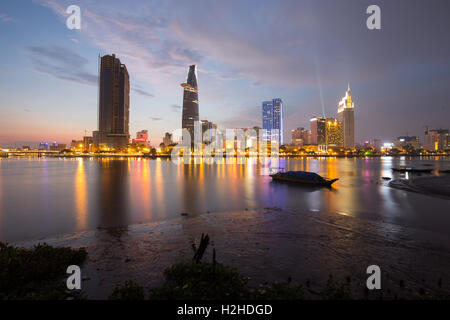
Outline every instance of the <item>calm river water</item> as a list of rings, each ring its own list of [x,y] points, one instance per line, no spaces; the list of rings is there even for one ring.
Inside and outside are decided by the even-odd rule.
[[[288,170],[302,170],[313,171],[329,178],[339,178],[332,188],[308,188],[273,182],[269,176],[261,175],[260,163],[252,159],[243,164],[209,165],[205,164],[177,165],[168,160],[160,159],[153,160],[138,158],[111,159],[101,158],[84,159],[80,158],[9,158],[0,160],[0,241],[18,241],[48,237],[79,231],[180,218],[181,212],[190,215],[271,207],[294,210],[323,211],[335,214],[374,220],[378,220],[450,235],[450,200],[443,199],[390,188],[381,177],[410,178],[402,174],[393,174],[390,168],[398,166],[430,166],[437,170],[450,169],[450,158],[394,158],[311,158],[282,160],[282,165]]]

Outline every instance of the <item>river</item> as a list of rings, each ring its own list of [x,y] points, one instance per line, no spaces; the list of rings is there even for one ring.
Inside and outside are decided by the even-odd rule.
[[[287,170],[302,170],[313,171],[329,178],[340,178],[331,188],[308,188],[273,182],[269,176],[262,175],[262,166],[256,159],[247,159],[245,164],[205,164],[177,165],[166,159],[124,158],[120,159],[98,158],[9,158],[0,160],[0,240],[15,241],[44,238],[69,233],[105,227],[113,227],[179,218],[182,213],[193,216],[206,213],[259,209],[269,207],[326,212],[372,220],[378,220],[450,234],[450,201],[390,188],[382,177],[399,178],[409,178],[408,174],[394,174],[390,168],[400,166],[428,166],[436,169],[435,174],[441,169],[450,169],[450,158],[395,158],[321,158],[281,159],[281,165]]]

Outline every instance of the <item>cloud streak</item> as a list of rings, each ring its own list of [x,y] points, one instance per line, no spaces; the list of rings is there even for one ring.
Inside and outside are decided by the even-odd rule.
[[[132,88],[132,91],[136,92],[138,94],[146,97],[153,98],[154,96],[154,95],[142,89],[138,88],[134,88],[136,87]]]
[[[2,13],[0,13],[0,21],[3,22],[14,22],[15,20],[15,19],[11,17],[6,14]]]
[[[33,64],[34,70],[40,73],[47,74],[59,79],[78,83],[88,85],[96,86],[98,77],[95,75],[90,73],[85,69],[88,63],[87,59],[66,48],[58,46],[28,46],[26,49],[28,55]]]

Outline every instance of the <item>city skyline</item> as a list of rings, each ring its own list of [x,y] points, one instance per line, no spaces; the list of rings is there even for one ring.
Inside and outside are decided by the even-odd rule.
[[[299,127],[309,128],[309,118],[314,115],[334,116],[343,89],[350,81],[359,109],[355,117],[357,143],[378,138],[384,140],[404,135],[416,135],[423,139],[426,125],[431,129],[445,128],[449,115],[448,102],[450,98],[445,86],[449,80],[448,44],[442,31],[449,23],[445,17],[445,4],[436,2],[424,8],[419,2],[408,2],[409,11],[405,12],[402,2],[383,5],[383,28],[378,34],[365,29],[365,4],[350,1],[340,4],[325,1],[318,6],[308,1],[288,3],[281,9],[271,0],[243,7],[237,18],[233,15],[232,4],[204,4],[223,13],[192,20],[195,12],[181,3],[180,14],[173,14],[173,2],[145,6],[136,3],[132,12],[118,2],[80,2],[83,21],[80,31],[68,30],[65,25],[67,1],[37,1],[18,4],[11,1],[0,4],[0,13],[10,19],[2,19],[0,33],[8,39],[2,45],[1,105],[0,146],[23,142],[56,141],[66,143],[96,129],[97,97],[97,56],[115,52],[130,71],[130,135],[144,129],[149,130],[150,140],[158,145],[165,133],[179,127],[182,103],[177,87],[186,75],[186,66],[198,64],[202,91],[202,118],[226,127],[234,128],[261,125],[259,116],[260,102],[278,96],[283,98],[285,115],[284,136],[289,136],[290,130]],[[405,23],[420,11],[424,20],[419,25]],[[203,27],[211,18],[218,22],[206,31]],[[268,48],[265,44],[276,37],[278,45]],[[281,25],[275,22],[281,17],[285,23]],[[335,26],[337,20],[346,22]]]

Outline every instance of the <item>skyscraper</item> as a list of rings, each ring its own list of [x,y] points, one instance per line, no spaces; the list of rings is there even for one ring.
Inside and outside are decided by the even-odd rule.
[[[330,147],[342,147],[343,145],[343,136],[342,123],[333,118],[327,118],[326,121],[326,135],[325,133],[326,140],[326,144],[327,148]]]
[[[267,141],[277,141],[281,146],[283,143],[283,104],[282,99],[276,98],[270,101],[264,101],[262,104],[262,125],[264,130],[266,130],[266,136],[262,137]]]
[[[345,96],[342,99],[338,105],[338,121],[342,123],[342,128],[343,144],[344,148],[354,149],[355,145],[354,124],[354,103],[352,100],[350,93],[350,85],[348,85],[348,89]]]
[[[311,140],[311,144],[321,146],[325,146],[326,144],[326,119],[322,117],[315,117],[310,120]]]
[[[101,58],[101,62],[99,74],[99,96],[98,119],[98,131],[94,132],[94,142],[98,148],[107,147],[118,149],[126,148],[129,142],[129,94],[130,90],[129,75],[126,66],[117,58],[113,55],[106,55]]]
[[[184,88],[183,100],[182,123],[182,128],[188,130],[191,136],[191,141],[193,144],[194,138],[194,123],[199,120],[198,90],[197,75],[197,69],[196,65],[190,65],[188,75],[187,82],[180,85]]]
[[[263,101],[262,106],[262,127],[264,131],[262,136],[265,142],[266,141],[270,141],[270,138],[271,130],[273,126],[273,101]]]

